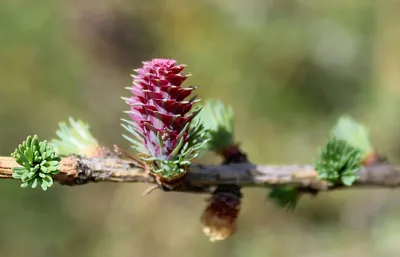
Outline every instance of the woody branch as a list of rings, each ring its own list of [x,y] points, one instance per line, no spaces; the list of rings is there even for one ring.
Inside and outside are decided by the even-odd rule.
[[[283,185],[292,185],[307,189],[320,191],[329,190],[328,183],[318,179],[318,175],[312,165],[260,165],[245,163],[241,164],[217,165],[206,165],[192,164],[189,168],[187,175],[183,181],[184,186],[178,189],[178,191],[189,192],[210,192],[211,188],[219,185],[228,184],[236,184],[242,187],[265,187]],[[114,157],[102,158],[92,158],[75,155],[63,158],[60,163],[60,174],[54,176],[54,180],[61,184],[70,185],[76,185],[85,184],[89,182],[135,182],[156,184],[156,180],[133,161]],[[364,167],[357,173],[359,177],[353,187],[366,186],[384,187],[391,188],[400,186],[400,165],[391,165],[387,163],[381,163]],[[13,168],[19,166],[12,157],[0,157],[0,179],[12,178]]]

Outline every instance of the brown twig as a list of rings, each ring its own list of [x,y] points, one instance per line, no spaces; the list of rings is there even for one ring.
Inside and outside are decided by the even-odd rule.
[[[239,164],[219,165],[205,165],[193,164],[183,181],[183,185],[176,189],[177,191],[196,193],[209,193],[216,186],[221,185],[236,184],[242,187],[261,187],[283,185],[293,185],[320,191],[329,189],[325,181],[318,180],[317,174],[312,165],[258,165],[246,163]],[[155,179],[146,173],[132,161],[116,158],[91,158],[79,156],[70,156],[62,159],[60,165],[60,174],[55,176],[53,179],[61,184],[72,185],[78,185],[90,182],[139,182],[156,184]],[[359,174],[359,178],[353,186],[400,187],[400,165],[392,165],[384,163],[363,167]],[[0,157],[0,179],[12,178],[12,168],[19,166],[11,157]]]

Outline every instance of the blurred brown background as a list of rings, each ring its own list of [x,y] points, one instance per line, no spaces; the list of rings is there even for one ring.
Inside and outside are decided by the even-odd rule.
[[[0,154],[8,156],[27,135],[36,133],[42,138],[53,138],[58,122],[72,116],[89,122],[95,136],[106,145],[117,144],[128,149],[128,144],[122,139],[119,121],[128,106],[119,98],[130,94],[123,88],[130,85],[132,69],[140,66],[142,61],[157,57],[173,58],[188,65],[186,70],[194,75],[185,84],[199,86],[197,92],[202,99],[216,98],[234,106],[237,137],[253,162],[282,164],[295,163],[311,163],[316,156],[318,147],[323,145],[330,129],[341,114],[349,114],[369,126],[374,145],[393,162],[400,162],[400,15],[400,1],[390,0],[252,0],[155,0],[151,1],[103,0],[94,1],[2,0],[0,4]],[[146,197],[140,196],[146,185],[102,183],[77,187],[55,186],[48,191],[21,189],[18,181],[0,181],[0,256],[15,257],[66,257],[129,257],[153,256],[174,257],[209,256],[262,257],[400,256],[400,190],[362,189],[323,193],[316,198],[305,197],[293,213],[287,213],[266,199],[267,190],[246,189],[243,207],[239,220],[239,231],[228,240],[220,243],[210,243],[200,230],[199,217],[205,205],[203,196],[156,192]],[[219,159],[206,155],[204,163],[219,163]]]

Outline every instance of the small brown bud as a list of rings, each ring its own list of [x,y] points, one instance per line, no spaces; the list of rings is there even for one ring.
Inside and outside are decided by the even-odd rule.
[[[385,162],[387,161],[385,157],[381,156],[376,152],[373,152],[369,154],[363,159],[362,164],[364,166],[369,166]]]
[[[91,149],[88,149],[87,153],[85,153],[85,157],[86,156],[94,158],[103,158],[117,156],[115,153],[108,148],[101,146],[97,145],[97,146]]]
[[[236,231],[237,223],[237,218],[240,210],[241,198],[240,188],[234,185],[230,185],[226,187],[218,187],[217,189],[208,201],[209,203],[202,215],[201,220],[203,228],[203,232],[210,238],[210,241],[217,241],[224,240],[230,236]]]

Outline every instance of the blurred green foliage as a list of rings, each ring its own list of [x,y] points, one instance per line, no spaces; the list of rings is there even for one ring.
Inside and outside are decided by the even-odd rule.
[[[40,138],[54,138],[58,122],[72,116],[88,121],[99,143],[129,148],[121,136],[120,120],[126,107],[120,96],[126,95],[125,88],[132,82],[129,74],[145,60],[157,57],[173,58],[188,65],[187,70],[194,74],[185,84],[199,86],[198,95],[204,99],[219,99],[233,107],[235,114],[235,135],[252,161],[260,163],[309,163],[328,136],[330,128],[341,114],[348,113],[370,128],[373,145],[393,162],[400,161],[399,127],[400,57],[399,7],[394,1],[352,0],[303,1],[289,0],[250,1],[240,0],[160,0],[148,1],[106,0],[94,1],[6,0],[0,2],[0,136],[0,154],[7,157],[28,134],[38,134]],[[225,242],[211,245],[201,231],[199,217],[205,205],[203,196],[156,192],[146,197],[140,196],[146,185],[97,184],[78,187],[55,186],[48,192],[21,189],[16,181],[0,181],[0,212],[2,223],[0,231],[0,256],[60,257],[143,256],[233,256],[237,257],[294,256],[398,256],[400,246],[396,243],[399,237],[398,200],[400,193],[395,190],[358,190],[323,193],[314,198],[303,197],[294,212],[288,213],[265,200],[265,191],[246,189],[237,234]],[[219,163],[219,158],[205,155],[203,163]]]

